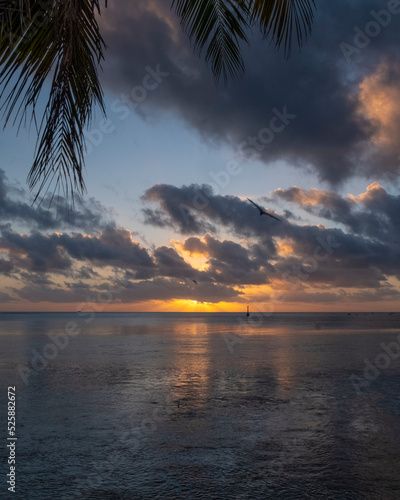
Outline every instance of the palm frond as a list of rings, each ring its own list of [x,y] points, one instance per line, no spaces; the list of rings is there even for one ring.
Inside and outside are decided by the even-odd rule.
[[[236,78],[240,77],[244,72],[244,64],[240,50],[240,41],[249,42],[245,32],[248,25],[248,14],[246,2],[239,3],[227,0],[173,0],[172,5],[180,19],[181,25],[188,35],[190,40],[193,44],[194,50],[200,55],[206,45],[207,47],[205,58],[206,62],[210,63],[215,78],[218,84],[222,76],[225,84],[229,76]]]
[[[14,115],[14,123],[19,120],[19,126],[25,120],[29,108],[34,119],[36,105],[46,79],[52,75],[49,97],[43,116],[38,126],[38,138],[34,162],[28,177],[29,188],[39,187],[35,200],[46,184],[54,180],[57,186],[62,185],[66,194],[85,189],[82,173],[85,147],[84,128],[91,123],[93,105],[97,103],[104,113],[103,94],[98,78],[97,68],[103,56],[104,44],[95,17],[95,9],[100,10],[99,0],[43,0],[39,2],[31,1],[28,9],[17,9],[22,0],[0,3],[1,32],[0,45],[0,73],[1,99],[12,83],[13,88],[8,92],[1,108],[4,112],[6,124]],[[14,4],[15,10],[1,9],[4,3]]]
[[[55,180],[57,186],[62,185],[68,196],[68,191],[84,190],[83,170],[85,146],[84,128],[91,124],[93,105],[98,104],[104,113],[103,95],[97,72],[105,47],[95,17],[95,11],[100,12],[100,0],[0,0],[0,99],[5,99],[0,108],[4,113],[6,125],[13,117],[13,123],[19,122],[19,126],[26,121],[28,110],[33,111],[31,116],[38,130],[38,138],[34,162],[28,177],[30,188],[39,187],[36,198],[45,186]],[[241,43],[249,43],[246,32],[251,25],[258,25],[266,37],[270,36],[278,48],[283,45],[288,56],[294,37],[300,47],[310,33],[315,5],[313,0],[172,0],[172,6],[179,16],[182,27],[188,35],[197,53],[202,54],[205,48],[205,61],[210,64],[217,83],[223,79],[226,85],[228,77],[239,78],[244,72],[244,64],[241,52]],[[49,96],[42,119],[37,125],[35,110],[45,82],[52,76]]]
[[[251,13],[251,22],[257,24],[261,29],[265,37],[271,37],[271,40],[275,42],[275,46],[278,48],[283,44],[286,57],[290,55],[292,42],[294,36],[297,40],[297,44],[301,48],[311,31],[314,16],[315,0],[249,0],[249,10]]]
[[[4,36],[8,37],[10,45],[12,43],[13,37],[18,30],[22,30],[26,25],[27,21],[31,18],[30,4],[30,0],[0,0],[0,40],[2,40]]]

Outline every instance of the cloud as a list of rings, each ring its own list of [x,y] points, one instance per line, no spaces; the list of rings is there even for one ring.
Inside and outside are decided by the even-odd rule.
[[[158,204],[161,208],[147,208],[143,211],[146,224],[172,227],[183,234],[196,234],[208,232],[213,233],[217,231],[217,226],[233,226],[233,230],[238,234],[245,236],[264,234],[266,240],[270,239],[270,235],[279,234],[281,230],[279,222],[268,219],[269,234],[265,232],[265,218],[253,216],[259,212],[247,200],[243,201],[238,196],[229,196],[215,195],[210,185],[193,185],[179,187],[165,184],[157,184],[146,191],[142,199]],[[269,249],[273,252],[275,246],[270,244]]]
[[[344,225],[352,232],[384,243],[397,245],[400,243],[399,234],[400,223],[398,215],[400,208],[400,196],[390,195],[379,183],[375,182],[368,186],[366,192],[356,196],[351,194],[345,197],[333,192],[315,189],[306,190],[295,186],[288,189],[278,189],[273,192],[272,199],[280,199],[294,203],[315,216]]]
[[[87,231],[95,231],[100,229],[108,223],[111,215],[109,211],[99,202],[92,198],[86,200],[76,197],[74,201],[74,207],[69,207],[67,200],[61,196],[55,197],[49,209],[50,196],[46,197],[42,202],[42,206],[36,207],[30,205],[26,202],[27,196],[26,191],[10,183],[7,178],[4,170],[0,169],[0,221],[12,221],[27,226],[34,227],[38,230],[52,230],[64,228],[73,229],[79,229]]]
[[[321,224],[315,225],[286,218],[280,213],[281,222],[260,215],[253,205],[237,196],[215,194],[210,186],[195,184],[179,187],[159,183],[148,189],[143,196],[145,203],[144,214],[147,224],[172,228],[184,237],[169,240],[171,244],[147,247],[134,240],[134,233],[112,222],[101,229],[88,233],[75,231],[54,232],[36,229],[26,234],[16,232],[8,222],[0,226],[0,271],[5,277],[5,286],[0,300],[63,303],[69,304],[83,302],[101,292],[111,294],[113,304],[182,300],[217,303],[223,301],[243,302],[247,300],[274,301],[274,292],[280,292],[286,302],[338,303],[344,301],[396,300],[399,292],[400,270],[400,235],[398,219],[400,196],[391,195],[376,182],[369,185],[365,192],[344,196],[328,190],[304,189],[295,186],[274,191],[268,199],[271,204],[279,200],[292,204],[296,213],[301,209],[321,219]],[[11,193],[10,200],[11,220],[14,214],[13,197],[18,193]]]
[[[244,293],[231,287],[223,284],[200,282],[197,286],[190,281],[182,282],[176,279],[156,278],[152,280],[138,282],[122,281],[122,289],[118,296],[122,302],[137,302],[157,300],[195,300],[201,302],[211,302],[216,303],[222,301],[233,301],[238,299]]]
[[[18,289],[14,287],[13,292],[20,299],[36,303],[42,302],[57,303],[86,303],[92,300],[96,303],[96,297],[102,297],[100,304],[126,304],[151,301],[189,300],[213,303],[236,300],[243,294],[231,287],[212,283],[189,286],[175,279],[156,278],[151,280],[136,281],[124,280],[104,283],[104,286],[92,287],[84,283],[66,283],[63,287],[57,286],[53,287],[31,284]]]
[[[79,279],[86,279],[86,280],[90,279],[94,279],[100,277],[99,273],[98,273],[89,267],[83,265],[73,274],[74,278]]]
[[[11,271],[12,271],[14,267],[12,263],[8,260],[4,259],[0,259],[0,274],[2,274],[9,275]]]
[[[373,143],[384,146],[386,148],[397,148],[400,131],[400,91],[399,87],[400,75],[400,67],[396,65],[391,65],[389,62],[385,61],[379,65],[374,73],[369,74],[361,81],[360,86],[359,100],[360,106],[360,114],[365,115],[374,127],[372,138]]]
[[[281,223],[258,215],[257,211],[248,202],[233,196],[214,195],[210,187],[192,185],[174,189],[174,197],[170,199],[170,186],[156,185],[150,189],[152,201],[163,207],[163,217],[169,225],[184,234],[212,225],[231,234],[236,238],[248,239],[244,247],[232,241],[219,241],[209,234],[202,238],[192,236],[186,239],[181,248],[190,254],[201,254],[208,257],[213,279],[226,279],[235,284],[235,269],[241,283],[247,283],[246,278],[253,270],[257,270],[257,280],[266,282],[283,277],[287,282],[290,277],[305,280],[309,283],[323,283],[346,287],[378,287],[387,280],[387,276],[400,277],[400,232],[393,229],[400,225],[396,218],[400,205],[400,196],[389,195],[378,183],[369,186],[366,192],[357,197],[353,196],[342,197],[336,193],[314,189],[306,190],[297,187],[276,190],[271,197],[295,203],[315,215],[342,225],[343,229],[304,224],[296,225],[283,218]],[[185,226],[181,213],[175,208],[185,202],[189,222]],[[195,197],[204,194],[203,206],[196,209]]]
[[[81,262],[89,262],[93,265],[101,267],[110,266],[124,267],[129,269],[134,270],[137,278],[146,278],[152,276],[154,268],[154,262],[146,249],[133,239],[130,231],[122,228],[118,228],[114,226],[109,226],[96,236],[81,234],[76,234],[72,235],[64,234],[58,236],[57,241],[58,245],[65,249],[70,257]]]
[[[49,235],[44,235],[37,231],[33,232],[29,235],[21,235],[10,230],[4,231],[0,239],[0,248],[8,253],[10,262],[18,269],[25,269],[31,272],[62,272],[71,271],[75,260],[81,263],[89,263],[93,266],[101,267],[114,266],[133,269],[137,278],[151,277],[155,268],[153,260],[146,249],[132,239],[130,231],[112,226],[108,226],[95,236],[80,233],[70,234],[53,233]]]
[[[157,202],[161,205],[161,209],[152,209],[146,208],[142,210],[145,217],[144,222],[149,225],[164,227],[177,227],[182,234],[201,233],[208,231],[215,231],[215,227],[209,223],[201,220],[192,215],[191,207],[196,207],[201,208],[208,203],[209,186],[203,186],[193,185],[183,188],[179,188],[171,185],[161,184],[157,184],[146,191],[142,198],[143,201]],[[179,203],[175,202],[178,195]]]
[[[21,279],[29,284],[40,285],[54,285],[54,283],[46,274],[21,272],[20,275]]]
[[[64,272],[71,268],[72,262],[68,255],[66,255],[58,244],[58,235],[45,236],[38,232],[33,232],[29,235],[23,235],[9,231],[3,231],[0,241],[0,247],[3,251],[7,252],[11,263],[17,270],[25,269],[30,272]]]
[[[400,66],[397,48],[400,36],[395,14],[390,24],[386,27],[348,62],[341,49],[342,42],[353,44],[357,25],[361,30],[372,19],[370,11],[377,8],[375,0],[356,0],[345,5],[335,2],[324,2],[319,5],[311,37],[300,54],[296,49],[288,61],[257,34],[250,35],[252,46],[251,50],[244,49],[246,74],[241,84],[216,89],[210,70],[192,51],[186,36],[181,32],[177,17],[162,0],[138,0],[134,6],[126,5],[123,9],[111,4],[102,17],[104,35],[109,48],[104,75],[105,86],[116,95],[115,110],[141,84],[148,66],[154,68],[158,65],[163,72],[169,74],[154,91],[148,92],[145,99],[131,104],[136,112],[157,114],[172,112],[211,143],[228,143],[239,153],[255,154],[269,166],[276,160],[284,160],[299,169],[313,169],[321,179],[337,183],[353,175],[382,176],[386,170],[398,171],[397,153],[381,141],[382,137],[393,139],[400,125],[399,102],[397,98]],[[379,110],[380,103],[370,99],[372,94],[386,96],[385,114]],[[297,115],[288,121],[275,118],[283,114]],[[116,120],[121,112],[110,110],[110,118]]]
[[[265,254],[260,253],[258,245],[244,246],[234,241],[225,239],[221,241],[207,233],[202,239],[195,237],[191,237],[186,239],[181,246],[181,249],[191,254],[202,254],[207,257],[207,262],[206,271],[199,275],[199,279],[210,279],[215,282],[239,285],[265,284],[269,282],[269,273],[273,272],[273,267],[269,264]]]
[[[0,292],[0,303],[4,303],[11,302],[15,301],[15,298],[11,297],[8,293],[4,292]]]

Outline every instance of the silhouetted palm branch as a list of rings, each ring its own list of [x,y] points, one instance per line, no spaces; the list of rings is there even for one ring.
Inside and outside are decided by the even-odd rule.
[[[251,13],[251,21],[259,25],[265,37],[270,36],[278,48],[283,44],[286,55],[290,54],[292,42],[295,35],[297,43],[300,48],[311,32],[315,6],[315,0],[249,0],[249,10]]]
[[[235,79],[241,76],[244,71],[244,64],[240,50],[240,42],[249,42],[246,33],[249,26],[258,25],[265,37],[270,37],[278,48],[283,44],[286,56],[290,54],[292,42],[295,37],[300,48],[311,30],[315,5],[314,0],[173,0],[172,4],[181,20],[181,24],[193,44],[195,51],[200,54],[206,49],[205,60],[210,63],[212,70],[218,84],[222,74],[225,84],[229,75]]]
[[[52,75],[49,97],[43,117],[37,126],[39,135],[34,162],[28,177],[29,187],[39,186],[37,197],[45,185],[55,180],[57,187],[60,183],[66,192],[85,189],[82,173],[85,147],[84,128],[90,124],[93,104],[98,103],[104,112],[103,96],[96,69],[103,56],[104,45],[93,11],[100,8],[99,1],[75,0],[31,2],[16,0],[0,3],[0,24],[1,28],[0,51],[0,84],[3,89],[0,96],[5,98],[1,108],[4,112],[6,124],[14,115],[14,123],[19,119],[19,126],[26,118],[27,110],[31,107],[34,119],[36,105],[46,78]]]
[[[38,138],[34,162],[28,177],[30,189],[39,186],[35,200],[44,188],[54,180],[57,188],[61,185],[67,193],[85,189],[82,171],[84,163],[85,139],[83,131],[91,123],[93,104],[98,104],[104,113],[103,95],[97,72],[105,48],[94,13],[100,12],[100,0],[0,0],[0,98],[4,100],[0,108],[4,113],[6,125],[13,116],[13,123],[19,122],[19,126],[26,121],[28,110],[32,110],[32,118],[38,130]],[[250,26],[258,26],[266,37],[271,37],[278,48],[283,45],[287,56],[295,37],[300,48],[310,31],[313,18],[314,0],[172,0],[172,5],[180,19],[181,24],[193,44],[194,50],[201,55],[205,49],[205,61],[210,64],[217,83],[222,79],[226,83],[229,76],[237,80],[244,72],[244,63],[241,54],[241,43],[248,43],[247,32]],[[36,122],[35,110],[44,82],[52,76],[50,92],[44,114],[40,122]]]
[[[206,62],[210,62],[212,71],[218,83],[222,74],[225,84],[229,75],[234,78],[239,78],[244,71],[244,63],[240,51],[240,41],[249,42],[245,32],[248,27],[249,14],[245,1],[239,4],[225,0],[173,0],[172,5],[180,19],[182,27],[187,33],[195,51],[201,54],[205,46],[207,47],[205,57]]]

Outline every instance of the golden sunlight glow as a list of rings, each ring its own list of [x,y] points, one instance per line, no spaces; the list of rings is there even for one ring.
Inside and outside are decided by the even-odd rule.
[[[295,202],[301,205],[310,205],[314,206],[323,203],[324,199],[327,195],[327,191],[316,189],[318,188],[312,188],[308,190],[303,189],[296,186],[291,187],[292,197],[291,201]],[[278,193],[283,192],[286,190],[279,188],[274,191]]]
[[[366,188],[366,192],[360,194],[356,196],[348,193],[348,197],[352,200],[357,203],[369,201],[367,200],[374,198],[378,191],[384,191],[384,189],[378,182],[374,182]]]
[[[209,255],[193,251],[190,251],[185,248],[183,243],[179,241],[170,239],[170,242],[185,261],[190,264],[193,268],[198,270],[203,271],[207,270],[209,266],[208,263],[208,256]]]
[[[283,239],[276,241],[276,243],[278,254],[282,256],[285,255],[293,254],[294,253],[294,249],[292,245],[292,243],[290,239]]]
[[[400,90],[397,84],[389,82],[389,75],[391,69],[387,63],[382,63],[374,74],[365,77],[360,86],[359,103],[360,101],[360,114],[369,119],[376,128],[376,130],[372,140],[375,144],[380,145],[397,144],[399,132],[398,127],[394,126],[399,123],[400,113]]]
[[[269,284],[263,285],[250,285],[242,287],[241,290],[243,294],[247,301],[254,302],[261,302],[270,300],[271,294],[275,293],[274,292],[274,287]]]
[[[154,301],[152,310],[163,312],[206,312],[210,313],[225,312],[238,312],[245,310],[245,305],[237,302],[220,302],[216,303],[182,299],[167,301],[169,302]]]

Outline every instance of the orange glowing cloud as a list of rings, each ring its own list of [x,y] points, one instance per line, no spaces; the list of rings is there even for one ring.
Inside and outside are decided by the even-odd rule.
[[[169,239],[170,242],[187,263],[191,265],[195,269],[202,271],[206,270],[208,267],[208,251],[206,246],[203,241],[196,237],[191,237],[182,242],[175,240]],[[195,242],[195,244],[191,244],[190,242]]]
[[[209,255],[206,242],[204,237],[200,239],[199,237],[190,237],[186,238],[184,242],[179,241],[170,239],[170,243],[180,252],[186,255],[193,257],[201,257]]]
[[[360,194],[356,196],[348,193],[348,197],[353,201],[357,203],[366,203],[376,197],[378,195],[383,193],[381,192],[386,192],[382,186],[377,182],[375,182],[371,184],[366,188],[366,192]]]
[[[289,239],[283,239],[276,241],[276,243],[277,251],[280,256],[289,255],[293,254],[294,252],[293,242]]]
[[[296,186],[292,186],[289,190],[285,190],[281,188],[276,189],[274,192],[277,195],[286,198],[286,194],[290,192],[290,201],[297,203],[300,205],[309,205],[313,206],[323,204],[327,197],[331,196],[327,191],[316,189],[318,188],[312,188],[308,190],[303,189]]]
[[[400,130],[400,89],[397,82],[389,77],[393,72],[393,68],[386,63],[381,63],[376,72],[364,78],[360,86],[359,100],[360,104],[360,114],[368,119],[374,127],[375,131],[372,138],[373,143],[377,145],[396,145]]]

